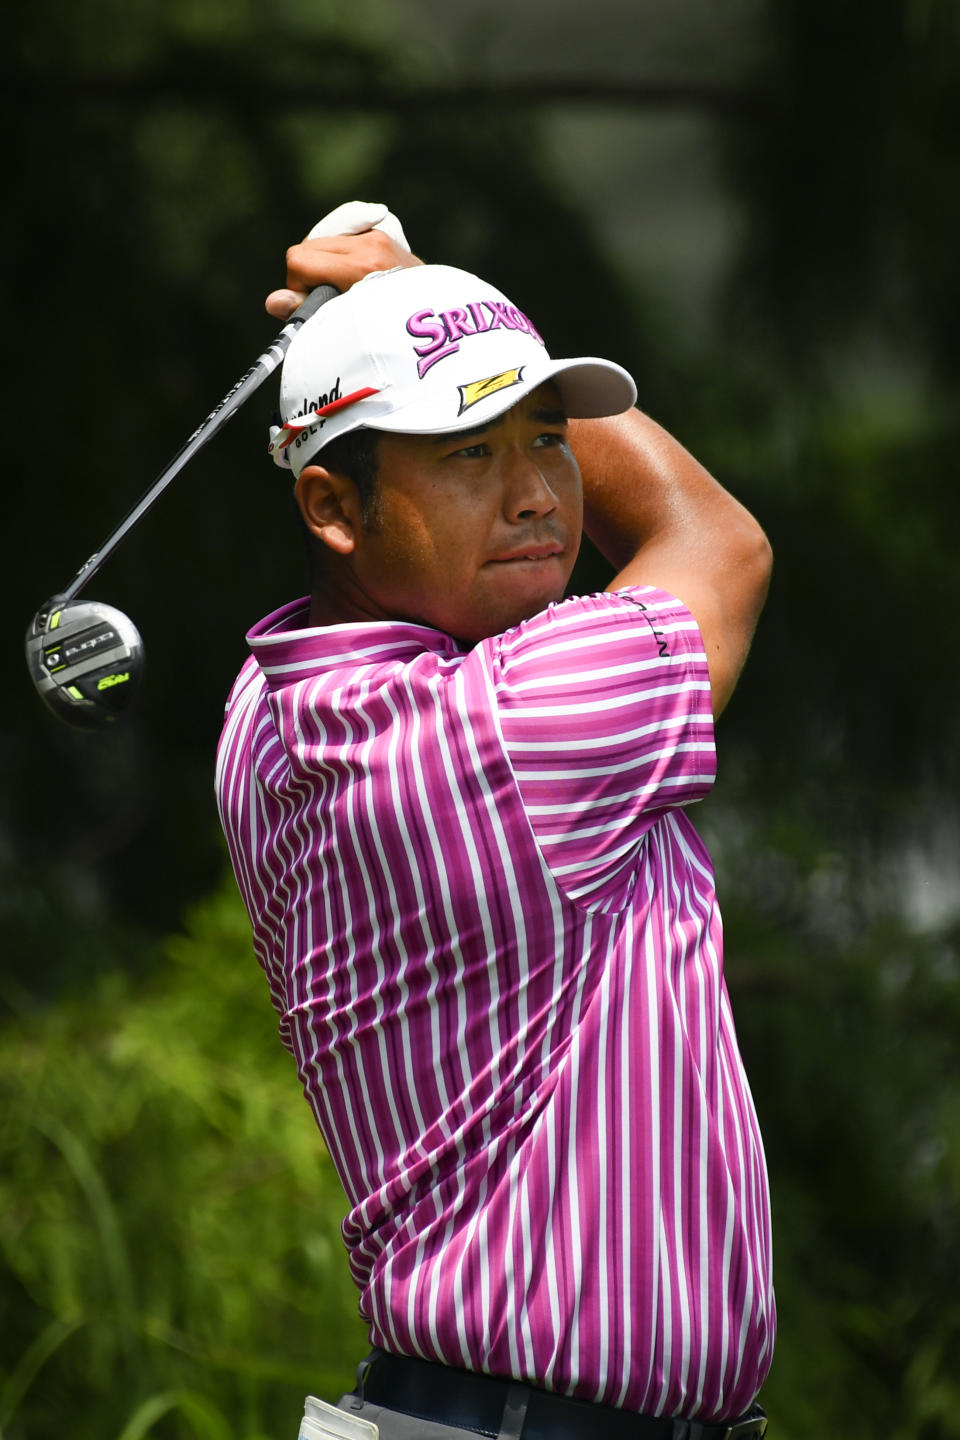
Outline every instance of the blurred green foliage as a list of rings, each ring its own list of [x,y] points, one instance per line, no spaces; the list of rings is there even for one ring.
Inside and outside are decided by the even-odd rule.
[[[724,852],[720,842],[728,975],[741,1043],[757,1104],[771,1173],[779,1334],[773,1370],[764,1392],[773,1434],[786,1440],[809,1440],[819,1435],[867,1438],[882,1433],[896,1440],[941,1440],[960,1435],[960,1228],[960,924],[930,930],[921,936],[888,910],[871,920],[856,903],[858,887],[842,857],[793,851],[798,864],[778,877],[750,875],[750,860]],[[818,922],[825,888],[831,887],[845,919],[829,929]],[[765,835],[753,834],[754,857],[783,856],[784,844],[765,850]]]
[[[298,1089],[293,1059],[279,1046],[267,994],[251,956],[248,925],[231,876],[221,890],[192,912],[186,930],[161,945],[150,982],[135,981],[123,968],[104,969],[91,984],[50,1008],[20,1007],[0,1033],[0,1280],[0,1431],[6,1440],[40,1440],[69,1432],[80,1440],[195,1435],[199,1440],[294,1435],[306,1392],[335,1396],[350,1385],[366,1339],[337,1227],[347,1202]]]

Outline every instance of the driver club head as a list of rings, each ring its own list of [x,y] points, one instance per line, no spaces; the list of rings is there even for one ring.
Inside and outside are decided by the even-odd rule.
[[[125,614],[107,604],[86,600],[66,600],[54,595],[36,614],[26,634],[26,658],[31,679],[42,700],[56,717],[81,730],[97,730],[111,727],[130,706],[142,682],[145,665],[143,642],[135,625]]]

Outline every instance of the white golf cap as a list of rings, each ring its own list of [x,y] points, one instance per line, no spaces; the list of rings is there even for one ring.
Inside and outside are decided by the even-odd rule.
[[[293,339],[283,363],[280,398],[281,424],[271,428],[270,452],[276,463],[299,474],[311,457],[336,437],[361,427],[415,435],[480,429],[548,379],[556,385],[568,417],[585,418],[617,414],[631,407],[638,396],[633,379],[621,366],[594,357],[552,360],[534,324],[497,289],[471,273],[443,265],[426,265],[373,273],[311,315]]]

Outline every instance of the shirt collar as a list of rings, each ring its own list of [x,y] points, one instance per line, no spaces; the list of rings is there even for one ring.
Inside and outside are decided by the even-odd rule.
[[[309,599],[303,597],[270,614],[247,633],[247,642],[264,675],[270,689],[277,689],[348,665],[354,667],[396,661],[408,661],[425,652],[444,658],[454,658],[466,652],[450,635],[430,627],[400,620],[341,624],[319,627],[309,626]]]

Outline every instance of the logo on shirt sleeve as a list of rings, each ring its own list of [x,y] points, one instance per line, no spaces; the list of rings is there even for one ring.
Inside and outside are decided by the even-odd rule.
[[[497,392],[521,383],[524,366],[502,372],[496,375],[458,387],[461,398],[458,414],[462,415],[465,411],[480,401]]]

